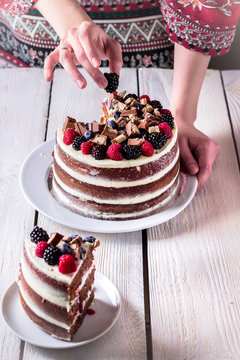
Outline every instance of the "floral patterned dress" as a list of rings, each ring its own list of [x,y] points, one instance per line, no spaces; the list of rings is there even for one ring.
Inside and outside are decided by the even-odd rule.
[[[93,0],[89,1],[79,0],[79,3],[94,21],[103,28],[106,33],[120,42],[122,46],[124,67],[172,67],[173,61],[173,42],[179,43],[191,50],[204,52],[213,56],[222,55],[229,51],[233,40],[239,16],[239,1],[229,0],[152,0],[148,1],[136,0]],[[16,66],[23,67],[42,67],[45,57],[59,44],[59,38],[51,26],[33,6],[36,0],[0,0],[0,67]]]

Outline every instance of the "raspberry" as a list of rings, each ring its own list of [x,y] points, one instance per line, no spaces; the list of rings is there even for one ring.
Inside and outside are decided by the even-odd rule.
[[[104,73],[105,78],[107,79],[108,83],[107,87],[105,89],[106,92],[112,93],[116,91],[118,87],[119,81],[119,75],[115,73]]]
[[[150,142],[146,141],[145,140],[143,144],[142,144],[141,148],[143,155],[149,157],[153,155],[154,154],[154,150],[153,146]]]
[[[43,258],[44,252],[46,250],[49,245],[46,243],[48,242],[42,241],[38,243],[35,249],[35,253],[37,257]]]
[[[152,103],[151,102],[151,101],[148,95],[141,95],[139,99],[140,102],[142,98],[143,99],[146,99],[148,104]]]
[[[75,271],[76,266],[75,263],[75,258],[71,255],[67,254],[63,254],[65,255],[60,256],[59,261],[59,267],[58,265],[59,272],[61,272],[63,274],[67,274]]]
[[[83,142],[81,145],[81,150],[84,155],[88,155],[91,154],[93,146],[93,144],[88,142]]]
[[[116,161],[119,161],[123,159],[123,156],[121,152],[122,149],[122,145],[120,144],[113,144],[109,146],[107,150],[106,154],[108,158]]]
[[[62,253],[61,252],[59,249],[51,245],[49,245],[47,249],[44,252],[43,257],[45,261],[48,265],[55,265],[57,264]]]
[[[128,160],[132,159],[136,159],[141,156],[142,153],[140,147],[135,145],[124,145],[122,149],[122,151],[124,158]]]
[[[48,242],[49,237],[46,231],[41,228],[37,226],[35,226],[30,234],[30,238],[32,242],[36,243],[36,244],[42,241]]]
[[[159,124],[160,131],[164,133],[165,133],[167,139],[171,138],[172,136],[172,131],[169,125],[167,124],[169,123],[163,122]]]
[[[171,111],[167,109],[162,109],[160,110],[161,114],[171,114]]]
[[[148,141],[152,144],[154,149],[160,149],[166,144],[167,140],[165,133],[155,132],[148,135]]]
[[[92,156],[97,160],[101,160],[105,159],[106,155],[106,153],[107,147],[103,145],[95,145],[92,150]]]
[[[85,137],[83,136],[76,136],[76,137],[73,142],[72,145],[73,149],[77,151],[79,151],[81,148],[81,144],[86,141]]]
[[[71,145],[78,134],[76,131],[70,128],[68,128],[65,132],[63,138],[63,140],[64,144],[69,145]]]

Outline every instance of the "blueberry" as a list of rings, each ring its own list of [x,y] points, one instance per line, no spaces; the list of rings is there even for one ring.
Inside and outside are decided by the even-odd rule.
[[[118,130],[118,126],[116,122],[114,120],[110,120],[108,123],[108,125],[112,127],[114,129]]]
[[[88,122],[84,124],[87,129],[89,129],[89,123]]]
[[[96,239],[96,238],[92,236],[88,236],[84,238],[84,242],[86,242],[93,243]]]
[[[71,235],[70,237],[72,240],[76,238],[77,237],[79,236],[77,235]]]
[[[91,130],[87,130],[84,134],[85,139],[87,140],[91,139],[94,135],[94,134]]]
[[[121,114],[119,111],[115,111],[117,112],[114,112],[114,117],[116,120],[119,119],[119,118]]]
[[[137,113],[140,118],[142,115],[142,110],[145,106],[146,105],[139,104],[137,107]]]
[[[70,244],[68,243],[66,243],[62,245],[60,249],[63,254],[71,254],[72,252],[71,247],[70,249]]]

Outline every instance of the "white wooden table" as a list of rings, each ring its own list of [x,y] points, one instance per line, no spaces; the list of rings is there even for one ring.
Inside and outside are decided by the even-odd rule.
[[[210,70],[206,76],[200,98],[197,126],[220,144],[222,152],[214,167],[212,175],[204,189],[197,194],[189,206],[179,215],[166,223],[147,230],[122,234],[95,234],[101,241],[101,246],[96,253],[96,267],[115,283],[122,297],[122,310],[119,320],[109,333],[93,343],[70,350],[49,350],[36,347],[22,341],[12,333],[1,322],[0,333],[0,360],[80,359],[89,360],[158,359],[162,360],[191,359],[240,359],[240,214],[240,178],[239,174],[240,138],[240,71],[226,71],[222,72]],[[23,240],[36,223],[51,232],[57,231],[67,234],[76,233],[76,229],[70,229],[60,225],[37,213],[23,198],[18,183],[18,175],[21,164],[30,151],[46,139],[52,138],[58,125],[62,124],[66,114],[85,121],[99,117],[104,92],[90,83],[84,91],[80,91],[68,78],[63,70],[56,70],[52,85],[44,82],[42,69],[1,69],[0,74],[0,212],[0,242],[1,296],[16,276]],[[130,92],[146,93],[153,97],[161,99],[165,106],[169,106],[172,78],[172,70],[140,69],[137,76],[136,70],[127,69],[122,71],[120,89],[126,89]]]

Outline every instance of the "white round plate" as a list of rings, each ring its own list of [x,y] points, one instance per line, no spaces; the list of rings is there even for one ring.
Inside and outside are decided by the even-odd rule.
[[[15,281],[11,284],[3,296],[1,309],[3,317],[7,326],[19,337],[23,340],[34,345],[47,348],[58,349],[71,348],[87,344],[97,339],[110,330],[117,320],[121,309],[121,301],[118,291],[111,281],[102,274],[96,271],[95,278],[95,285],[96,291],[94,301],[90,307],[95,310],[95,315],[86,315],[81,326],[74,336],[72,342],[60,340],[53,337],[43,331],[33,322],[27,316],[21,304],[18,292],[18,287]]]
[[[84,217],[72,212],[58,203],[49,192],[47,180],[51,165],[53,160],[52,155],[55,140],[53,139],[43,143],[38,147],[27,157],[22,166],[20,174],[20,185],[24,195],[31,205],[44,215],[57,222],[63,225],[86,231],[93,231],[101,233],[118,233],[135,231],[151,227],[167,221],[179,214],[190,202],[194,196],[197,188],[197,178],[194,176],[187,176],[187,181],[184,190],[174,203],[173,205],[159,213],[143,218],[131,220],[118,221],[108,220],[101,220]]]

